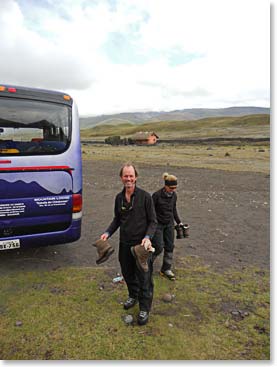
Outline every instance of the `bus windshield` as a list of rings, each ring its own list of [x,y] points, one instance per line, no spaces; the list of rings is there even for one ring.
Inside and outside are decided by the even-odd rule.
[[[0,98],[0,156],[11,155],[24,155],[22,156],[35,155],[60,154],[68,148],[71,140],[71,107],[66,105],[55,103],[38,101],[23,99],[17,99],[16,101],[12,98]]]

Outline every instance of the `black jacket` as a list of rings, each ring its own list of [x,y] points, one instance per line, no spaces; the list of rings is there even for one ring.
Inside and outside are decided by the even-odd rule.
[[[168,197],[165,193],[164,187],[153,194],[152,197],[154,202],[156,214],[158,222],[158,223],[165,224],[174,224],[174,220],[175,220],[177,224],[181,223],[177,210],[176,205],[177,200],[177,196],[175,192],[172,193],[174,194],[170,197]]]
[[[150,194],[140,188],[136,187],[131,199],[131,203],[128,205],[125,198],[125,188],[119,193],[117,195],[115,199],[114,214],[114,219],[106,231],[111,236],[120,226],[120,242],[130,245],[135,245],[141,243],[142,239],[147,235],[151,239],[155,232],[157,225],[157,221],[153,201]]]

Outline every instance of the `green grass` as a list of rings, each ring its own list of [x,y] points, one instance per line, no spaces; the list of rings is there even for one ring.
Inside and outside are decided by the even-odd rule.
[[[269,349],[269,275],[260,269],[248,268],[241,272],[230,270],[222,274],[213,271],[198,259],[188,256],[182,260],[183,266],[175,270],[178,276],[177,282],[171,282],[154,274],[155,290],[153,307],[149,323],[142,327],[135,324],[129,327],[122,321],[122,316],[129,313],[136,317],[138,307],[124,312],[121,302],[125,300],[127,293],[126,284],[112,284],[113,269],[103,268],[68,268],[44,272],[18,272],[1,278],[0,323],[0,360],[46,360],[75,359],[82,360],[253,360],[266,360],[270,358]],[[171,303],[166,303],[161,299],[166,292],[176,295]],[[239,310],[244,317],[237,317],[231,313]],[[16,327],[18,321],[23,323]]]

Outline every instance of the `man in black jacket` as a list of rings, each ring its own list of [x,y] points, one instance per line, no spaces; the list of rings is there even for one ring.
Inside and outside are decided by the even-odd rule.
[[[151,308],[153,296],[152,263],[147,272],[143,272],[137,267],[135,259],[131,252],[131,247],[140,243],[148,251],[152,249],[151,239],[155,232],[157,224],[156,216],[153,201],[150,194],[136,186],[138,174],[134,165],[130,164],[124,164],[120,171],[120,175],[124,188],[115,198],[114,215],[113,220],[105,232],[101,236],[101,240],[107,240],[120,226],[119,260],[121,267],[121,271],[128,288],[129,297],[124,304],[124,309],[128,309],[134,306],[138,300],[140,311],[138,317],[138,324],[143,325],[148,322],[149,314]]]
[[[181,221],[178,214],[176,205],[177,199],[176,189],[177,187],[177,179],[174,175],[170,175],[164,172],[163,177],[165,183],[163,188],[159,190],[152,195],[155,207],[158,223],[157,229],[152,241],[155,252],[153,257],[153,261],[164,249],[163,261],[160,273],[161,275],[166,277],[171,280],[175,280],[175,275],[171,269],[173,260],[174,240],[174,219],[178,225],[182,225]]]

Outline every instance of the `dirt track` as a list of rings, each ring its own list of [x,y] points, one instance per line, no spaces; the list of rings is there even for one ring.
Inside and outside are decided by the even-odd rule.
[[[165,170],[178,176],[178,210],[183,222],[190,224],[190,238],[175,241],[175,264],[178,268],[178,258],[189,255],[198,256],[206,263],[218,270],[223,270],[229,267],[235,267],[240,268],[251,265],[269,269],[270,257],[270,215],[269,196],[270,180],[269,176],[261,173],[246,173],[190,168],[176,168],[170,167]],[[106,228],[112,218],[114,196],[121,188],[120,180],[118,176],[120,164],[106,161],[95,162],[86,160],[83,165],[84,206],[82,236],[80,240],[72,244],[5,252],[0,252],[0,271],[2,275],[18,270],[26,271],[54,269],[67,266],[89,267],[95,266],[96,250],[90,245]],[[164,171],[163,167],[154,167],[143,165],[139,167],[140,176],[137,185],[151,192],[161,187],[163,182],[161,177]],[[119,271],[119,267],[116,254],[101,266],[114,268],[115,273]],[[117,250],[118,236],[116,233],[111,239],[111,243]],[[159,266],[159,260],[156,266],[157,270]]]

